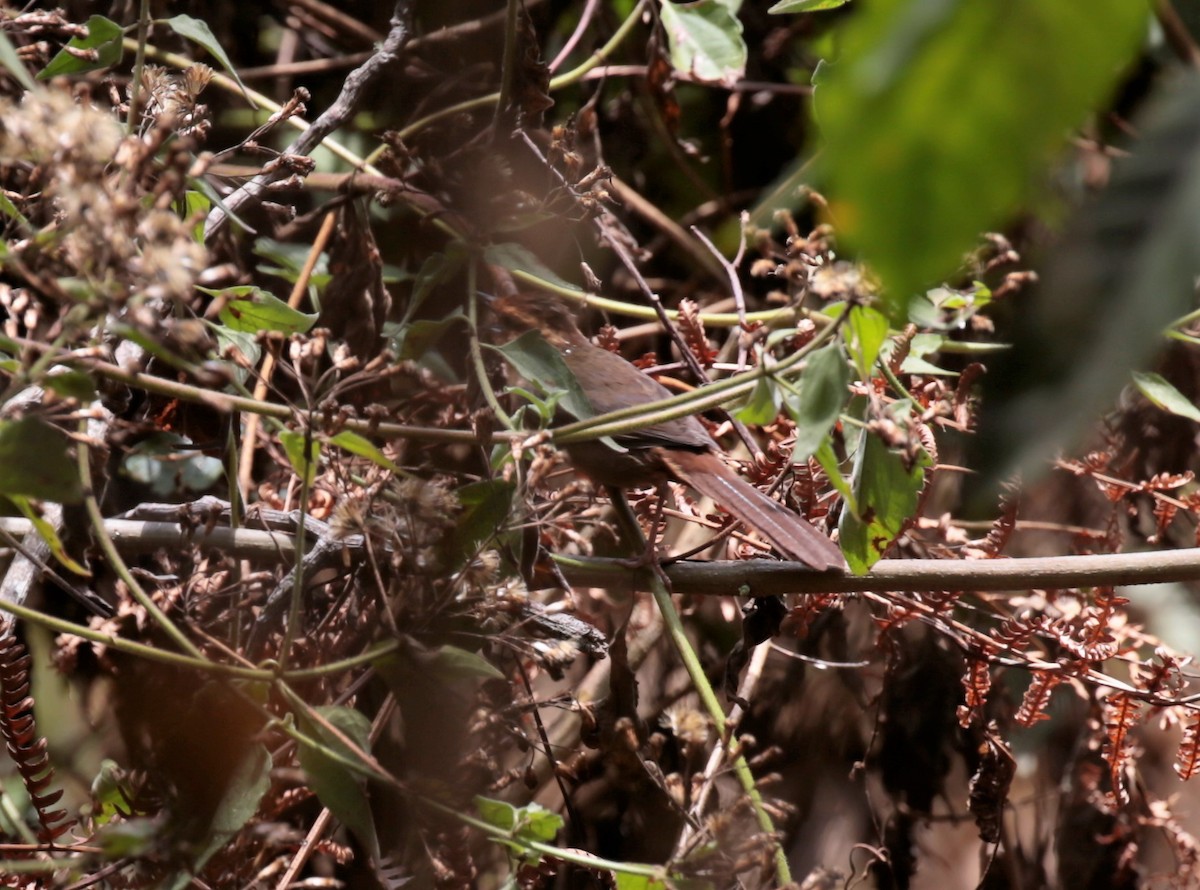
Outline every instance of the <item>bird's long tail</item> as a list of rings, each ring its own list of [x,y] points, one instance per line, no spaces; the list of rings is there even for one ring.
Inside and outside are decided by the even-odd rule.
[[[806,521],[747,482],[712,452],[693,452],[663,448],[658,451],[662,460],[677,477],[717,503],[737,518],[759,532],[780,552],[819,571],[842,570],[845,564],[840,547]]]

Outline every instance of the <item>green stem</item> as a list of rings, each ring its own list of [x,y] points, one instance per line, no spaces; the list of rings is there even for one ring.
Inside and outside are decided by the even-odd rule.
[[[721,704],[694,649],[689,640],[670,594],[657,574],[652,574],[650,582],[651,592],[664,620],[668,635],[675,647],[696,690],[718,733],[718,744],[727,745],[729,726]],[[733,760],[734,773],[750,801],[760,828],[764,833],[774,834],[776,829],[757,788],[754,777],[744,756],[739,753]],[[790,868],[782,845],[776,844],[774,855],[777,871],[777,883],[784,885],[791,883]]]
[[[549,86],[551,92],[578,82],[589,72],[606,61],[639,21],[647,0],[639,0],[638,4],[605,45],[596,51],[589,59],[572,71],[551,79]],[[396,141],[403,142],[433,123],[444,118],[474,110],[495,105],[502,99],[500,91],[458,103],[438,110],[401,129],[396,135]]]
[[[78,468],[85,495],[84,501],[93,532],[110,567],[125,584],[136,601],[145,609],[148,614],[184,652],[196,659],[207,662],[207,658],[168,617],[144,590],[133,576],[106,529],[104,519],[94,492],[90,463],[90,449],[85,443],[87,432],[87,420],[79,420],[80,437],[77,442]]]
[[[138,110],[150,23],[150,5],[149,0],[140,0],[137,42],[135,58],[130,86],[129,103],[126,126],[126,135],[132,135],[135,131],[138,118]]]

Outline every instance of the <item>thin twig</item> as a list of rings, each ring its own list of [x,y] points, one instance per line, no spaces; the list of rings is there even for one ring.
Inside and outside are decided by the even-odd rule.
[[[411,35],[408,1],[402,0],[395,5],[388,36],[378,50],[368,61],[347,76],[342,90],[335,102],[284,150],[285,155],[308,155],[323,140],[346,122],[354,112],[365,90],[400,60],[400,52]],[[205,240],[210,240],[228,220],[229,216],[262,199],[270,184],[289,175],[283,164],[270,172],[259,174],[225,199],[225,209],[214,207],[206,221]]]

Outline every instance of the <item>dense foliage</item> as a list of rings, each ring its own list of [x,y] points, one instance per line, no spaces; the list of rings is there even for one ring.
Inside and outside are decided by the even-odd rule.
[[[1197,274],[1200,270],[1200,11],[1191,2],[973,3],[962,0],[784,0],[771,9],[730,0],[465,3],[142,3],[0,6],[0,695],[0,726],[10,758],[0,790],[0,882],[6,886],[883,887],[1126,887],[1200,882],[1190,780],[1200,768],[1200,715],[1190,653],[1198,648]],[[695,414],[746,479],[838,541],[847,569],[820,573],[774,556],[765,538],[683,483],[607,490],[572,467],[565,446],[620,450],[633,432]],[[624,355],[666,387],[671,397],[605,413],[539,331],[504,331],[492,298],[522,290],[555,294],[601,347]]]

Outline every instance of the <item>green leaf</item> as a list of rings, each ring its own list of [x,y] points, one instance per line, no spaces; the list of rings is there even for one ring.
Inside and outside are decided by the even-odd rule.
[[[32,92],[37,91],[37,85],[6,34],[0,30],[0,63],[18,82],[26,90]]]
[[[798,13],[813,12],[838,8],[846,4],[850,0],[781,0],[766,11],[771,14]]]
[[[447,683],[452,683],[462,680],[496,679],[505,680],[505,675],[483,657],[474,653],[449,644],[413,652],[413,660],[421,669],[422,674]]]
[[[764,376],[758,379],[752,392],[746,404],[734,412],[736,418],[744,423],[752,425],[765,425],[775,421],[777,414],[779,393],[777,387],[773,386],[768,377]]]
[[[47,80],[56,76],[82,73],[112,66],[121,60],[123,47],[122,42],[123,32],[120,26],[104,16],[92,15],[85,24],[88,32],[87,37],[74,37],[66,45],[73,49],[86,51],[91,58],[82,58],[69,52],[65,49],[60,51],[36,77],[40,80]]]
[[[33,526],[45,543],[56,560],[70,571],[82,577],[91,577],[91,572],[68,554],[55,526],[43,518],[26,497],[11,494],[8,498]]]
[[[521,376],[538,386],[547,394],[559,391],[563,393],[560,400],[561,407],[577,419],[584,419],[594,416],[594,411],[585,393],[557,350],[548,344],[537,331],[529,331],[504,345],[489,347],[500,353],[518,372]]]
[[[279,438],[292,469],[306,486],[311,486],[315,479],[319,464],[321,445],[319,439],[307,437],[304,433],[289,430],[284,430],[279,433]]]
[[[792,461],[803,461],[816,452],[836,422],[849,396],[848,388],[851,376],[849,367],[837,343],[831,343],[808,356],[804,373],[798,382],[797,395],[785,395],[785,405],[796,424]]]
[[[851,308],[844,335],[846,346],[861,380],[867,380],[871,377],[875,362],[890,330],[886,315],[870,307],[857,305]]]
[[[844,511],[841,522],[839,542],[851,570],[857,574],[865,573],[886,552],[914,515],[925,478],[925,471],[933,462],[923,450],[911,466],[906,463],[905,456],[890,449],[878,435],[864,429],[861,434],[852,480],[857,512]],[[896,423],[904,424],[912,406],[903,400],[890,408]]]
[[[28,220],[4,192],[0,192],[0,213],[18,223],[22,230],[27,232],[33,230]],[[3,36],[3,32],[0,32],[0,36]]]
[[[518,808],[503,801],[476,796],[474,801],[481,818],[485,821],[508,834],[511,840],[507,845],[520,854],[524,860],[534,863],[540,861],[541,853],[528,849],[527,842],[551,843],[565,823],[562,817],[535,803]]]
[[[318,798],[355,836],[373,858],[378,860],[379,846],[364,779],[342,763],[310,745],[300,744],[298,748],[299,760]],[[365,752],[370,749],[370,723],[364,715],[354,709],[325,705],[314,710]],[[298,719],[305,732],[332,750],[351,760],[359,756],[336,735],[317,722],[298,712]]]
[[[0,421],[0,494],[11,496],[15,495],[64,503],[76,503],[82,498],[82,489],[75,460],[69,455],[66,436],[59,430],[35,417],[27,417],[13,421]]]
[[[617,890],[667,890],[675,884],[669,885],[662,879],[645,875],[615,872],[615,881]]]
[[[381,450],[369,440],[359,434],[349,430],[346,430],[328,439],[330,443],[351,453],[369,459],[377,465],[394,473],[403,474],[402,469],[385,456]]]
[[[1031,197],[1033,182],[1044,180],[1046,167],[1090,110],[1105,100],[1146,33],[1147,5],[1127,0],[1062,3],[1028,0],[992,3],[969,0],[881,0],[863,5],[844,27],[841,56],[816,92],[817,114],[823,137],[820,166],[828,181],[822,185],[839,230],[883,280],[890,317],[900,320],[911,295],[955,270],[982,231],[1002,223]]]
[[[256,744],[248,747],[233,772],[204,838],[205,844],[190,864],[193,870],[198,871],[245,826],[255,814],[262,799],[271,786],[270,772],[273,760],[264,745]],[[188,887],[192,883],[190,879],[181,886]]]
[[[285,334],[306,333],[316,323],[317,315],[302,313],[268,292],[253,286],[240,286],[222,291],[203,288],[197,289],[214,296],[231,295],[242,298],[229,300],[220,310],[219,319],[232,330],[254,333],[262,331],[277,331]]]
[[[209,52],[238,84],[248,102],[253,103],[236,69],[206,23],[185,14],[181,14],[171,18],[157,21],[173,29],[178,35],[199,45]]]
[[[521,272],[557,287],[581,294],[585,292],[576,285],[561,278],[542,263],[539,259],[523,246],[515,243],[503,243],[490,246],[483,251],[485,261],[514,272]]]
[[[420,320],[410,321],[394,327],[389,332],[385,327],[385,333],[392,338],[393,350],[401,360],[418,360],[424,357],[429,350],[438,343],[445,334],[463,321],[465,316],[457,310],[450,315],[440,320]]]
[[[701,82],[733,87],[744,76],[748,52],[742,33],[742,26],[736,15],[727,5],[716,0],[699,0],[689,3],[675,3],[670,0],[661,0],[660,7],[661,20],[668,39],[670,62],[676,70]]]
[[[1200,410],[1184,395],[1164,378],[1157,374],[1138,372],[1134,372],[1133,377],[1135,384],[1143,395],[1155,405],[1173,414],[1195,421],[1200,423]]]
[[[226,326],[208,322],[209,326],[217,340],[218,354],[222,356],[240,354],[245,361],[222,358],[222,362],[229,368],[234,380],[243,384],[248,380],[252,368],[257,367],[261,354],[261,348],[252,332],[235,330]]]

